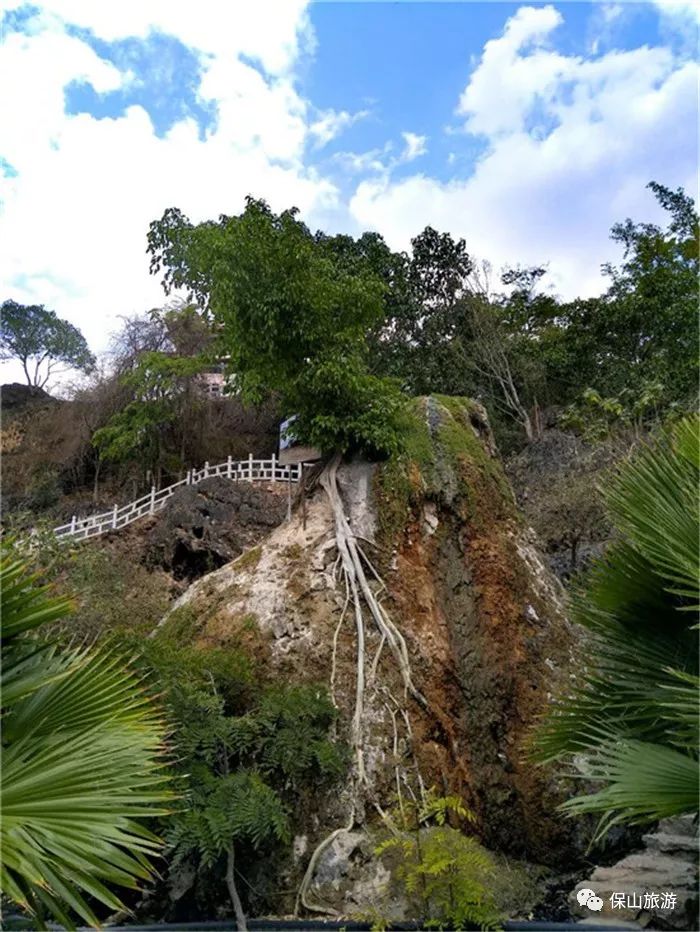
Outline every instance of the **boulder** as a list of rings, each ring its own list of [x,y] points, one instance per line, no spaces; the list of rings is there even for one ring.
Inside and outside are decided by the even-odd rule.
[[[29,408],[50,403],[60,403],[41,388],[21,383],[7,383],[0,386],[0,402],[4,415],[15,414]]]
[[[287,510],[287,495],[270,487],[243,482],[236,483],[224,478],[212,477],[192,486],[183,486],[176,491],[159,514],[159,519],[150,532],[145,551],[147,562],[170,571],[176,579],[192,580],[231,561],[256,543],[284,520]]]
[[[534,724],[571,668],[578,637],[566,619],[560,586],[538,552],[534,536],[519,515],[482,408],[465,399],[417,398],[403,456],[383,463],[346,462],[337,471],[344,512],[373,570],[367,572],[405,643],[420,701],[407,694],[396,655],[367,611],[364,618],[364,698],[362,710],[362,779],[351,769],[344,788],[315,796],[312,810],[299,812],[298,830],[307,834],[307,849],[290,874],[290,888],[297,887],[314,849],[353,814],[357,831],[385,831],[378,813],[396,807],[398,782],[407,798],[432,785],[442,794],[458,794],[475,814],[474,829],[486,847],[513,857],[555,866],[583,854],[575,828],[556,811],[566,792],[558,776],[527,761],[525,748]],[[351,742],[356,702],[358,648],[355,612],[347,609],[345,583],[339,569],[334,513],[324,488],[317,486],[294,514],[234,560],[193,583],[175,605],[197,619],[193,647],[251,643],[270,682],[319,683],[327,687],[339,711],[338,735]],[[361,846],[342,859],[331,851],[320,863],[307,896],[345,913],[358,883],[374,883],[379,866],[356,875],[366,851],[354,836],[342,842]],[[187,545],[196,548],[205,535],[192,541],[193,521],[188,521]],[[322,872],[335,864],[337,883]]]
[[[633,921],[644,928],[661,929],[697,930],[698,913],[698,833],[696,820],[689,816],[662,820],[655,831],[643,836],[643,847],[608,867],[597,867],[588,878],[577,885],[570,898],[572,912],[582,918],[594,915],[602,918]],[[593,913],[576,899],[582,889],[591,889],[604,902],[601,911]]]
[[[374,856],[374,845],[367,833],[360,831],[343,831],[336,836],[319,857],[309,894],[313,902],[322,905],[327,904],[344,915],[355,917],[371,917],[375,912],[388,921],[397,921],[405,918],[407,910],[406,900],[391,889],[391,873],[383,863]]]

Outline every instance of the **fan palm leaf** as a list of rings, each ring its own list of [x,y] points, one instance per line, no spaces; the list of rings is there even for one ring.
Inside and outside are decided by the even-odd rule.
[[[616,822],[650,821],[667,815],[698,811],[698,647],[694,621],[700,601],[698,486],[700,475],[700,417],[686,418],[631,461],[624,464],[605,495],[610,516],[620,535],[572,597],[573,618],[587,629],[582,668],[575,673],[574,686],[559,698],[535,737],[535,756],[542,761],[576,760],[574,775],[599,784],[599,790],[569,800],[563,807],[567,814],[602,813],[599,835]]]
[[[112,909],[124,908],[112,886],[135,887],[154,873],[149,858],[158,852],[162,844],[139,820],[164,813],[168,793],[164,767],[164,725],[159,712],[137,675],[124,660],[111,653],[84,647],[61,648],[39,637],[39,626],[66,616],[71,611],[71,600],[53,598],[28,570],[25,560],[15,558],[5,547],[1,562],[3,743],[1,852],[0,875],[3,891],[31,914],[41,928],[48,914],[70,928],[72,914],[93,925],[99,924],[90,900]]]

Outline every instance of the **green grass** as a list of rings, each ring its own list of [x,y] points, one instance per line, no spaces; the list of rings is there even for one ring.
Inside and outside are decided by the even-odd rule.
[[[260,559],[262,552],[261,546],[256,546],[246,551],[232,563],[233,568],[238,570],[247,569],[252,569],[256,567]]]

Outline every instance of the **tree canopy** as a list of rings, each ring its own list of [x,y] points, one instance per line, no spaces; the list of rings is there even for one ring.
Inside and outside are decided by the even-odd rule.
[[[611,284],[601,297],[562,301],[546,289],[546,266],[505,269],[501,291],[491,289],[489,267],[477,266],[464,241],[428,227],[411,241],[410,252],[394,252],[378,233],[368,232],[357,238],[311,231],[299,220],[296,208],[275,215],[264,201],[249,198],[241,215],[193,225],[178,209],[169,209],[149,230],[151,271],[162,273],[165,289],[185,288],[213,320],[236,385],[248,399],[259,399],[265,392],[278,392],[288,413],[299,413],[299,435],[325,449],[361,448],[389,453],[397,444],[396,416],[401,402],[397,387],[407,394],[441,393],[480,396],[495,415],[517,423],[532,440],[538,433],[537,412],[540,407],[578,403],[588,389],[638,419],[637,395],[655,398],[644,410],[655,414],[690,403],[696,384],[698,217],[691,197],[653,182],[648,186],[670,219],[666,228],[630,220],[614,225],[610,236],[625,248],[621,265],[604,267]]]
[[[57,317],[54,311],[48,310],[42,305],[23,305],[11,300],[5,300],[0,309],[0,359],[17,359],[22,365],[28,384],[43,388],[59,366],[89,372],[94,369],[95,360],[82,333],[74,325]]]
[[[384,282],[365,262],[348,261],[314,237],[292,208],[276,216],[264,201],[248,198],[243,214],[193,226],[179,210],[169,209],[149,230],[149,248],[152,272],[162,272],[165,290],[183,286],[211,316],[228,361],[233,383],[248,400],[259,400],[265,392],[278,392],[287,411],[298,414],[295,430],[300,438],[327,450],[360,448],[381,455],[397,448],[399,434],[394,420],[403,398],[392,382],[369,372],[366,334],[383,319]]]
[[[163,468],[183,469],[187,440],[202,405],[201,395],[194,390],[194,381],[215,359],[212,349],[214,341],[212,332],[196,308],[186,305],[153,310],[143,317],[128,319],[114,349],[115,366],[119,381],[126,393],[125,403],[93,436],[93,443],[103,458],[117,462],[138,458],[146,465],[158,484]],[[173,433],[177,435],[179,455],[175,457],[169,448]]]

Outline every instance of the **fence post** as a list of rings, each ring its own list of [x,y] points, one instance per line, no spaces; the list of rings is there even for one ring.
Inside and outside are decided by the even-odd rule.
[[[73,515],[71,521],[71,534],[74,534],[76,529],[76,525],[77,519],[75,515]]]
[[[154,514],[155,508],[155,502],[156,488],[154,484],[151,489],[150,509],[149,512],[151,515]]]
[[[117,518],[118,508],[117,504],[114,504],[113,509],[112,524],[112,528],[116,530],[117,522]]]
[[[209,473],[209,463],[207,460],[204,465],[204,478],[207,478]]]
[[[272,481],[276,481],[276,455],[273,453],[271,457],[271,475]]]
[[[287,501],[287,522],[291,522],[292,512],[292,486],[291,471],[289,467],[287,467],[288,490]]]
[[[186,485],[191,485],[192,481],[192,471],[191,469],[187,471],[186,478]]]
[[[232,457],[230,454],[227,458],[227,478],[230,479],[232,478]]]
[[[248,474],[249,479],[252,483],[253,477],[253,456],[250,452],[248,459],[248,463],[249,467]]]

